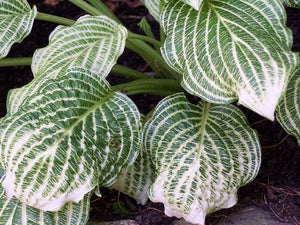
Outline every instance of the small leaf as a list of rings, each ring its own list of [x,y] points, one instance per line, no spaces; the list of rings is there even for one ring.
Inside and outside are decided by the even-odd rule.
[[[203,1],[204,0],[181,0],[182,2],[187,4],[193,7],[194,9],[199,10],[200,7]],[[165,2],[169,2],[171,0],[165,0]]]
[[[237,203],[237,189],[254,179],[259,169],[261,157],[258,137],[255,131],[251,129],[243,113],[236,107],[232,105],[217,105],[201,101],[197,106],[189,103],[183,94],[175,94],[164,99],[157,106],[151,119],[146,123],[144,133],[144,147],[149,153],[156,172],[156,179],[149,192],[149,197],[152,201],[164,203],[166,215],[171,216],[182,217],[189,222],[202,225],[207,214],[223,208],[230,207]]]
[[[29,84],[21,88],[10,91],[8,98],[8,103],[7,110],[9,114],[16,112],[27,97],[33,95],[39,87],[44,85],[43,83],[49,78],[54,78],[57,76],[64,75],[67,70],[72,67],[82,67],[98,74],[103,78],[107,76],[115,63],[124,50],[127,36],[127,29],[120,25],[111,19],[105,16],[83,16],[72,26],[59,26],[51,33],[48,47],[37,50],[34,55],[32,65],[32,71],[35,77],[35,79]],[[42,73],[43,77],[39,79],[39,78]]]
[[[284,4],[288,7],[291,7],[300,9],[300,0],[283,0]]]
[[[299,65],[292,75],[287,88],[277,108],[277,113],[276,117],[278,121],[287,133],[293,135],[297,138],[298,143],[300,146],[300,90],[300,67]]]
[[[37,11],[36,7],[30,8],[30,6],[26,0],[1,0],[0,3],[0,59],[5,57],[8,54],[11,47],[14,43],[20,43],[31,31],[33,25],[34,19],[36,16]]]
[[[144,3],[149,12],[153,17],[156,21],[160,21],[160,12],[161,4],[161,0],[144,0]]]
[[[31,206],[44,210],[54,211],[60,209],[65,202],[72,201],[77,202],[81,200],[85,194],[89,192],[99,185],[104,186],[110,186],[116,181],[121,169],[130,165],[136,158],[141,139],[140,128],[141,130],[140,115],[135,105],[126,95],[112,91],[108,83],[95,74],[83,71],[79,69],[73,69],[65,75],[56,80],[48,79],[32,98],[15,113],[3,119],[0,126],[1,140],[0,139],[1,162],[7,174],[3,183],[9,197],[15,196],[21,201]]]
[[[179,73],[183,74],[182,86],[190,93],[200,97],[209,102],[216,103],[229,103],[237,100],[243,105],[271,120],[274,120],[274,112],[279,99],[287,84],[289,76],[297,64],[297,54],[291,52],[292,40],[291,31],[285,26],[286,20],[285,11],[280,1],[268,0],[264,1],[258,0],[237,1],[233,0],[214,0],[204,1],[198,11],[180,1],[171,0],[161,11],[161,24],[165,31],[167,37],[162,49],[163,56],[169,65]]]
[[[2,181],[0,181],[0,225],[20,225],[24,224],[37,225],[82,225],[87,223],[89,217],[89,213],[90,201],[91,193],[87,194],[81,202],[77,203],[66,203],[60,211],[56,212],[45,212],[32,207],[26,205],[15,198],[8,199],[6,195],[5,191],[2,187]]]
[[[116,189],[123,193],[128,195],[136,200],[138,204],[146,205],[148,198],[147,192],[151,183],[153,182],[153,177],[154,169],[149,156],[147,152],[143,149],[141,149],[138,156],[133,165],[129,167],[122,170],[117,182],[113,184],[110,188]]]

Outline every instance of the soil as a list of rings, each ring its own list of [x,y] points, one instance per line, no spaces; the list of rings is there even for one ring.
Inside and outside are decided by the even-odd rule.
[[[275,218],[281,222],[288,222],[300,225],[300,148],[297,144],[295,138],[286,134],[277,121],[271,122],[244,108],[240,107],[245,113],[252,127],[258,131],[262,147],[262,163],[260,171],[256,179],[252,182],[239,190],[239,203],[230,209],[222,210],[208,216],[206,224],[214,225],[219,223],[231,213],[240,209],[246,206],[253,205],[271,211]],[[150,202],[144,206],[137,205],[134,200],[113,190],[101,189],[103,197],[99,198],[95,196],[92,199],[90,220],[107,221],[122,219],[134,219],[138,224],[149,225],[173,225],[177,218],[170,218],[164,215],[163,210],[163,205]],[[35,49],[43,47],[48,44],[48,36],[57,25],[40,21],[36,21],[30,35],[24,40],[22,44],[14,44],[8,57],[28,57],[32,56]],[[4,116],[6,112],[5,104],[8,91],[13,88],[17,88],[22,86],[29,82],[33,77],[29,66],[0,68],[0,117]],[[145,15],[153,28],[158,28],[158,25],[143,6],[137,7],[136,1],[110,1],[110,6],[129,29],[135,32],[142,32],[136,25],[142,18]],[[57,1],[58,4],[46,5],[44,1],[28,1],[38,6],[39,11],[66,17],[76,19],[85,13],[67,1]],[[287,8],[288,19],[287,24],[293,31],[294,39],[293,51],[300,52],[300,10]],[[150,70],[143,60],[132,52],[126,50],[118,63],[144,72]],[[138,95],[132,97],[142,113],[146,113],[152,109],[163,97],[148,95]],[[127,80],[111,75],[109,80],[113,85]],[[45,2],[52,2],[48,0]],[[131,2],[132,4],[125,3]]]

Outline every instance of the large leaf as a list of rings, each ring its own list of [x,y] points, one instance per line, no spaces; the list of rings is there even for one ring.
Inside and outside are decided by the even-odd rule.
[[[178,72],[183,74],[183,87],[190,93],[198,96],[209,102],[218,103],[227,103],[239,100],[239,103],[272,120],[274,119],[274,111],[280,97],[287,84],[288,78],[297,63],[297,55],[291,52],[292,38],[291,32],[285,27],[286,17],[284,9],[280,1],[268,0],[264,1],[258,0],[216,0],[204,1],[198,12],[180,1],[172,0],[161,10],[161,23],[167,36],[166,40],[162,48],[162,54],[169,65]]]
[[[299,146],[300,144],[300,65],[294,72],[290,80],[287,88],[277,108],[277,113],[276,117],[279,122],[286,132],[296,137],[298,141]]]
[[[120,191],[128,195],[136,200],[138,204],[146,204],[148,199],[147,191],[148,191],[150,185],[153,181],[154,176],[154,169],[152,164],[148,153],[143,149],[141,149],[137,158],[133,165],[129,167],[122,170],[120,175],[118,181],[110,187]]]
[[[89,217],[89,213],[90,199],[91,193],[87,194],[82,201],[77,204],[72,203],[66,203],[60,211],[56,212],[45,212],[32,207],[26,205],[15,198],[8,199],[6,195],[5,191],[2,187],[2,178],[0,184],[0,225],[22,225],[26,224],[35,225],[82,225],[87,223]]]
[[[140,115],[134,103],[124,94],[113,92],[107,82],[96,75],[79,69],[75,69],[56,80],[48,79],[30,100],[15,113],[3,119],[0,126],[1,138],[1,162],[7,174],[3,183],[9,197],[15,196],[22,202],[39,209],[52,211],[57,210],[66,202],[70,201],[79,202],[85,194],[89,192],[98,185],[109,186],[115,182],[122,168],[129,166],[135,160],[140,144]]]
[[[32,28],[35,16],[37,12],[36,7],[30,8],[30,7],[26,0],[1,0],[0,3],[0,59],[5,57],[8,53],[11,47],[15,42],[20,43],[30,32]]]
[[[149,192],[151,201],[165,203],[165,213],[170,216],[182,217],[189,222],[197,224],[204,224],[205,215],[219,209],[233,206],[237,201],[237,191],[239,187],[253,180],[259,169],[261,157],[258,137],[255,131],[251,129],[243,113],[233,105],[218,105],[205,102],[201,102],[197,105],[190,104],[183,94],[179,93],[163,99],[156,108],[152,117],[145,125],[145,149],[149,152],[156,171],[156,179]]]
[[[108,75],[112,67],[116,62],[118,58],[122,53],[124,49],[127,36],[127,29],[120,25],[111,19],[105,16],[83,16],[72,26],[59,26],[51,33],[48,47],[37,50],[34,55],[32,65],[32,70],[35,78],[31,83],[24,87],[11,91],[8,98],[8,113],[10,114],[16,112],[26,97],[33,95],[40,86],[50,77],[54,78],[60,74],[64,74],[67,69],[76,66],[83,67],[99,74],[104,78]],[[43,74],[42,78],[39,77]]]
[[[283,0],[283,1],[287,7],[292,7],[300,9],[300,0]]]

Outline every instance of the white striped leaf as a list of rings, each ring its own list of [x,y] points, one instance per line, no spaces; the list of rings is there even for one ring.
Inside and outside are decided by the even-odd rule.
[[[160,14],[161,2],[163,1],[159,0],[145,0],[143,1],[150,14],[151,14],[156,21],[159,21],[160,19]]]
[[[175,70],[183,75],[182,86],[190,93],[198,96],[209,102],[216,103],[227,103],[239,100],[239,103],[269,119],[274,120],[274,111],[280,97],[287,84],[288,77],[294,69],[297,63],[297,54],[291,52],[292,38],[291,31],[285,27],[286,17],[284,9],[280,1],[268,0],[264,1],[256,0],[216,0],[204,1],[198,12],[180,1],[172,0],[161,10],[161,22],[167,37],[162,49],[162,54],[169,65]]]
[[[76,66],[82,67],[101,75],[104,79],[108,75],[112,67],[116,62],[118,58],[122,53],[125,47],[125,43],[127,36],[127,29],[120,25],[111,19],[105,16],[83,16],[72,26],[59,26],[51,33],[48,47],[37,50],[34,55],[32,65],[32,70],[36,79],[42,74],[43,78],[34,80],[29,84],[21,88],[12,90],[9,95],[8,100],[8,113],[10,114],[16,112],[26,97],[33,95],[39,87],[46,81],[48,77],[54,78],[60,74],[64,74],[67,70],[69,68]]]
[[[182,2],[187,4],[193,7],[194,9],[199,10],[200,7],[203,1],[204,0],[181,0]],[[165,0],[165,2],[170,2],[170,0]]]
[[[55,80],[48,79],[30,100],[15,113],[3,119],[0,126],[1,138],[0,142],[1,162],[6,174],[3,184],[9,197],[14,196],[28,205],[44,210],[54,211],[60,209],[65,202],[72,201],[77,202],[81,200],[85,194],[94,189],[97,185],[110,186],[116,181],[121,169],[130,165],[136,158],[140,144],[140,115],[135,105],[126,95],[112,91],[108,83],[95,74],[78,69],[73,69],[65,75]]]
[[[152,201],[164,203],[165,213],[169,216],[182,217],[189,222],[203,225],[206,214],[224,208],[232,207],[237,201],[237,191],[239,187],[253,180],[259,169],[261,157],[258,137],[255,131],[251,129],[243,113],[236,107],[230,104],[224,105],[211,104],[203,101],[196,105],[189,103],[183,94],[179,93],[168,97],[161,101],[156,108],[152,117],[145,125],[144,138],[144,146],[149,153],[155,168],[156,174],[155,183],[150,187],[149,196]]]
[[[30,8],[30,6],[26,0],[0,0],[0,59],[5,57],[8,53],[11,47],[15,43],[20,43],[30,32],[32,28],[35,16],[37,12],[36,7]]]
[[[147,203],[148,197],[147,192],[151,183],[153,182],[154,176],[154,169],[152,164],[148,153],[142,148],[139,152],[139,154],[134,164],[129,167],[122,170],[120,175],[118,181],[111,186],[111,188],[118,190],[123,193],[135,199],[136,199],[137,203],[145,205]]]
[[[277,113],[276,117],[279,122],[286,132],[296,137],[299,145],[300,145],[300,66],[298,66],[298,67],[294,72],[290,80],[287,88],[277,108]]]
[[[300,0],[283,0],[283,1],[287,7],[292,7],[300,9]]]
[[[26,225],[24,224],[36,225],[82,225],[87,223],[89,216],[89,210],[91,193],[87,194],[82,201],[78,203],[74,203],[70,202],[63,206],[61,210],[57,212],[45,212],[32,207],[26,205],[15,198],[7,198],[5,191],[1,185],[2,181],[0,181],[0,225]]]

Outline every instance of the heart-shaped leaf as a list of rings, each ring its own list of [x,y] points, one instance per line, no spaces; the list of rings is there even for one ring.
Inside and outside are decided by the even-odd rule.
[[[48,47],[37,50],[34,55],[32,65],[32,69],[35,79],[29,84],[21,88],[10,91],[8,98],[8,103],[7,110],[9,114],[16,112],[27,97],[33,95],[36,91],[49,77],[54,78],[60,74],[64,75],[68,68],[74,67],[82,67],[98,74],[104,78],[108,75],[111,69],[116,62],[118,58],[122,53],[125,47],[125,43],[127,36],[127,29],[120,25],[111,19],[105,16],[83,16],[72,26],[59,26],[51,33]],[[42,73],[43,77],[39,79],[39,78]]]
[[[37,12],[36,7],[30,8],[30,7],[26,0],[1,0],[0,3],[0,59],[5,57],[8,53],[11,47],[15,43],[20,43],[30,32],[32,28],[34,20]]]
[[[54,211],[61,208],[65,202],[72,201],[77,202],[81,200],[85,194],[89,192],[98,185],[105,186],[110,186],[116,181],[121,169],[130,165],[135,159],[140,148],[141,136],[140,131],[141,127],[140,120],[140,115],[136,106],[126,95],[112,91],[108,83],[95,74],[83,71],[79,69],[73,69],[65,75],[56,80],[46,80],[43,85],[36,92],[16,113],[6,116],[1,122],[0,128],[1,136],[0,142],[1,162],[6,174],[3,184],[9,197],[15,196],[25,204],[44,210]]]
[[[288,77],[294,69],[297,63],[297,55],[291,52],[292,38],[290,30],[285,26],[286,20],[285,11],[280,1],[268,0],[264,1],[258,0],[214,0],[204,1],[198,11],[180,1],[172,0],[161,10],[161,24],[165,31],[167,37],[162,49],[162,54],[169,65],[175,70],[183,75],[182,86],[190,93],[198,96],[209,102],[216,103],[229,103],[237,100],[243,105],[269,119],[274,120],[274,111],[281,95],[287,85]]]
[[[299,145],[300,145],[300,66],[298,66],[296,70],[294,72],[290,80],[287,88],[277,108],[277,113],[276,117],[279,122],[286,132],[296,137]]]
[[[261,157],[258,137],[255,131],[251,129],[243,113],[236,107],[232,105],[218,105],[204,102],[194,105],[188,102],[184,95],[179,93],[168,97],[161,101],[156,108],[152,117],[146,124],[144,134],[145,141],[144,146],[149,153],[155,168],[156,174],[155,183],[150,187],[149,196],[152,201],[164,203],[165,213],[169,216],[182,217],[189,222],[202,225],[207,214],[223,208],[232,207],[237,201],[237,189],[254,179],[259,169]]]
[[[87,194],[81,202],[77,203],[66,203],[60,211],[56,212],[45,212],[32,207],[26,205],[15,198],[8,199],[6,195],[5,191],[2,186],[2,178],[0,184],[0,225],[21,225],[25,224],[36,225],[82,225],[87,223],[89,217],[89,213],[90,199],[91,193]]]
[[[160,19],[160,14],[161,2],[163,1],[159,0],[144,0],[144,3],[149,12],[154,18],[157,21],[161,20]]]

